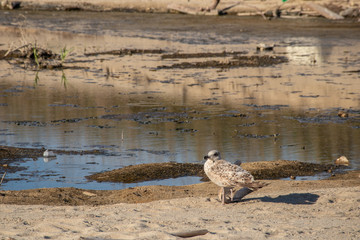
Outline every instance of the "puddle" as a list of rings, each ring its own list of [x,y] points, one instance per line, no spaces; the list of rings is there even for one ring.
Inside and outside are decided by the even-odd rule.
[[[107,153],[96,155],[60,155],[44,163],[43,157],[22,159],[10,164],[22,170],[7,173],[2,189],[15,190],[42,187],[78,187],[88,189],[119,189],[133,186],[157,184],[168,185],[182,185],[200,182],[200,177],[188,177],[132,184],[88,182],[85,176],[136,164],[173,162],[188,163],[201,163],[203,155],[211,149],[218,149],[226,160],[247,162],[268,161],[283,159],[314,163],[332,163],[343,154],[350,160],[350,169],[360,169],[360,74],[360,24],[343,21],[337,22],[320,19],[263,21],[258,18],[241,18],[233,16],[212,17],[159,14],[62,12],[2,11],[0,30],[7,33],[0,36],[0,50],[4,51],[21,44],[20,40],[60,54],[62,48],[71,49],[64,62],[64,68],[33,70],[7,60],[0,60],[0,144],[8,146],[80,151],[101,149]],[[275,64],[227,67],[238,55],[246,59],[281,59]],[[260,52],[255,48],[259,43],[274,44],[273,51]],[[217,64],[199,68],[186,68],[170,67],[187,63],[192,66],[210,63]]]

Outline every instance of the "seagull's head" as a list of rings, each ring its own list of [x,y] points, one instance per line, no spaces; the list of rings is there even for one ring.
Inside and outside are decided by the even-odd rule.
[[[220,154],[220,152],[216,150],[211,150],[205,157],[204,155],[204,159],[207,160],[209,159],[213,161],[219,160],[221,159]]]

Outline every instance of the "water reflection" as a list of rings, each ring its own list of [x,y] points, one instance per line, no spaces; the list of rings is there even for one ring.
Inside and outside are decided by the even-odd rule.
[[[328,37],[319,35],[320,29],[305,21],[306,29],[293,34],[287,27],[295,22],[258,23],[249,19],[241,24],[251,24],[247,31],[234,31],[241,22],[238,18],[218,18],[219,25],[226,26],[230,34],[219,28],[208,31],[202,30],[206,22],[194,24],[194,17],[174,16],[182,19],[183,23],[192,23],[190,30],[177,25],[182,32],[176,35],[165,23],[149,32],[140,22],[138,28],[134,28],[134,19],[148,18],[150,15],[134,15],[129,28],[125,22],[123,28],[110,28],[107,35],[92,35],[97,29],[89,18],[71,28],[71,19],[64,16],[64,23],[40,25],[36,16],[28,16],[29,28],[22,30],[28,39],[38,37],[39,43],[58,50],[64,45],[73,47],[73,53],[67,57],[68,63],[80,68],[70,68],[62,71],[46,70],[39,72],[27,71],[5,61],[0,61],[0,126],[1,144],[10,146],[41,147],[48,149],[69,149],[82,150],[98,148],[108,150],[108,156],[60,156],[46,162],[41,159],[16,163],[28,169],[7,177],[12,180],[22,176],[26,181],[12,181],[2,185],[6,189],[70,186],[99,189],[117,189],[134,185],[86,182],[85,176],[93,173],[117,168],[132,164],[175,161],[180,162],[201,162],[204,154],[215,148],[222,152],[224,157],[233,162],[239,159],[243,162],[281,159],[323,163],[330,163],[343,154],[351,160],[351,168],[360,168],[360,95],[359,74],[348,70],[358,70],[360,44],[356,36],[347,34],[354,31],[344,26],[343,31],[352,38],[344,39],[340,35]],[[157,66],[170,65],[184,60],[178,59],[161,59],[161,54],[137,54],[121,56],[111,55],[84,56],[84,52],[93,52],[126,48],[149,49],[164,49],[170,52],[201,52],[246,51],[248,55],[261,54],[256,52],[256,44],[264,39],[265,32],[268,37],[266,43],[278,43],[271,54],[288,57],[290,62],[267,67],[252,67],[221,69],[165,69],[157,70]],[[0,27],[10,35],[0,37],[1,48],[6,48],[7,43],[17,38],[18,30],[6,27]],[[199,178],[183,178],[141,184],[188,184],[198,182]],[[344,109],[350,113],[348,118],[337,117],[338,109]],[[110,19],[104,18],[100,25],[115,19],[122,22],[119,16],[110,14]],[[274,24],[275,33],[265,28],[261,24]],[[59,30],[70,29],[63,32],[52,32],[52,26]],[[226,62],[229,57],[216,58]],[[157,18],[172,18],[166,14]],[[329,23],[324,23],[323,28],[330,28]],[[200,58],[185,61],[204,61]],[[80,28],[88,21],[89,25],[85,28]]]

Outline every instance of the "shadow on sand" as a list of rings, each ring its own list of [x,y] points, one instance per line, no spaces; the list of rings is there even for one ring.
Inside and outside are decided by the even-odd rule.
[[[320,195],[308,193],[292,193],[290,194],[284,195],[280,195],[274,198],[266,196],[264,197],[258,198],[254,198],[246,199],[245,201],[255,200],[259,200],[263,202],[283,203],[291,204],[296,205],[310,205],[316,203]]]

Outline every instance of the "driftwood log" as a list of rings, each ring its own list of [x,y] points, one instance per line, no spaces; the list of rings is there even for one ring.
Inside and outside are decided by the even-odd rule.
[[[318,13],[326,18],[334,20],[339,20],[344,19],[344,17],[339,15],[338,14],[333,12],[327,8],[326,8],[315,3],[308,3],[305,5],[314,11],[318,12]]]
[[[189,6],[179,5],[181,4],[172,3],[174,4],[169,4],[167,8],[171,10],[174,10],[179,12],[182,13],[193,15],[219,15],[219,11],[215,9],[203,10],[199,8]]]

